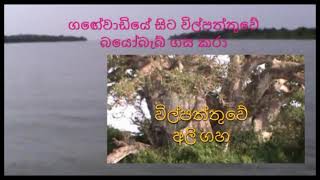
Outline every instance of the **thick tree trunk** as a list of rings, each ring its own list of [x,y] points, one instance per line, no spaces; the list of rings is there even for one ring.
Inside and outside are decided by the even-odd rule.
[[[228,76],[222,87],[221,94],[223,95],[215,106],[228,107],[235,107],[238,103],[243,103],[248,107],[249,115],[246,123],[241,123],[242,127],[238,127],[233,124],[226,124],[226,127],[231,127],[231,129],[248,129],[248,124],[252,124],[251,129],[260,134],[270,134],[267,130],[270,123],[277,117],[280,112],[281,106],[288,100],[288,96],[291,92],[290,87],[285,84],[289,81],[297,82],[303,86],[304,82],[303,70],[305,66],[301,63],[286,61],[281,61],[276,59],[277,56],[247,56],[235,55],[230,57],[230,63],[228,69]],[[257,67],[264,64],[266,68],[259,71]],[[248,79],[251,79],[251,83],[247,83]],[[282,94],[288,94],[286,95],[280,95]]]
[[[181,130],[185,136],[187,133],[187,128],[193,128],[197,131],[195,132],[213,132],[213,127],[211,123],[213,121],[207,120],[203,120],[199,121],[192,119],[187,125],[186,127]],[[195,110],[199,110],[202,109],[207,106],[207,103],[205,98],[203,97],[205,96],[196,96],[196,102],[193,109]],[[193,140],[189,139],[188,139],[189,142]]]
[[[220,95],[216,97],[204,96],[205,93],[198,95],[194,94],[184,95],[181,97],[178,93],[165,89],[162,85],[162,76],[156,73],[152,73],[157,69],[161,71],[165,69],[168,70],[176,68],[181,72],[186,70],[191,71],[197,71],[197,69],[191,69],[197,66],[184,67],[181,62],[181,57],[177,56],[175,59],[161,58],[158,61],[153,58],[143,58],[138,61],[147,62],[141,64],[138,68],[143,75],[151,81],[143,89],[143,97],[146,99],[151,116],[151,123],[147,133],[150,143],[155,146],[160,146],[168,144],[172,142],[172,134],[174,131],[181,130],[185,131],[186,127],[192,127],[197,130],[204,130],[208,131],[212,130],[241,129],[252,130],[259,132],[266,130],[271,120],[276,118],[280,111],[283,101],[276,96],[270,96],[269,94],[288,93],[290,89],[284,84],[290,79],[302,84],[304,80],[303,73],[304,64],[293,62],[276,60],[276,56],[251,56],[235,55],[230,57],[230,62],[228,66],[227,78],[222,83],[222,87]],[[198,110],[207,105],[210,108],[220,109],[225,111],[229,108],[234,108],[241,103],[245,105],[248,109],[248,119],[243,123],[234,123],[226,121],[224,126],[218,125],[211,121],[197,121],[191,120],[190,123],[182,122],[175,124],[171,124],[166,121],[157,121],[154,117],[154,110],[157,103],[164,104],[167,110],[172,110],[178,106],[184,109]],[[266,69],[256,69],[260,65],[264,65]],[[198,62],[194,58],[192,62]],[[129,63],[138,64],[133,61]]]
[[[159,121],[154,118],[155,113],[154,110],[157,103],[161,103],[161,104],[165,105],[167,111],[173,110],[178,106],[183,109],[198,110],[202,109],[207,105],[206,101],[205,96],[199,96],[189,95],[186,97],[181,97],[176,93],[168,92],[162,96],[152,99],[148,99],[147,101],[152,120],[152,123],[150,127],[149,132],[151,139],[151,143],[155,146],[161,146],[173,143],[175,143],[173,140],[173,133],[176,131],[182,131],[186,134],[186,128],[194,128],[198,131],[204,131],[208,132],[213,130],[211,126],[210,121],[197,121],[193,119],[187,122],[183,121],[180,121],[176,124],[170,124],[167,120]],[[173,119],[175,117],[169,117]]]

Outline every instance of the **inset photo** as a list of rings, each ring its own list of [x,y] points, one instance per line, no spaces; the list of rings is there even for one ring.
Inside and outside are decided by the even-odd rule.
[[[282,54],[277,55],[241,54],[232,54],[228,55],[107,55],[107,125],[106,130],[107,138],[107,155],[105,160],[107,164],[124,163],[171,163],[175,164],[186,163],[227,163],[304,163],[305,151],[304,125],[305,119],[305,90],[304,55]]]

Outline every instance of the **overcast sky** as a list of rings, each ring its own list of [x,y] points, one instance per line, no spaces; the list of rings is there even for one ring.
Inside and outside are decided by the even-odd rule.
[[[148,17],[154,19],[158,17],[171,18],[178,18],[182,16],[189,16],[193,18],[203,17],[212,20],[221,20],[222,17],[239,21],[247,20],[253,16],[257,17],[260,23],[260,27],[272,27],[279,28],[284,27],[290,29],[302,26],[309,27],[315,27],[316,19],[316,12],[315,5],[124,5],[35,5],[5,5],[5,28],[5,35],[20,34],[35,34],[66,35],[86,36],[89,39],[98,39],[102,36],[108,35],[116,37],[131,36],[137,32],[129,32],[87,31],[79,31],[77,32],[68,30],[67,25],[70,20],[77,20],[81,21],[90,20],[97,20],[101,17],[117,20],[122,16],[128,16],[130,19],[143,21]],[[174,32],[161,32],[160,34],[166,36],[182,33],[179,29]],[[160,32],[150,31],[147,35],[154,36]]]

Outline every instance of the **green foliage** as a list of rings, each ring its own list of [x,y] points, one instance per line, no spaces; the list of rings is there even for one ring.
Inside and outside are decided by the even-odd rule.
[[[122,135],[120,130],[117,129],[110,126],[108,126],[106,127],[107,137],[107,152],[108,154],[111,153],[114,148],[116,148],[114,144],[112,143],[112,139],[115,138],[119,140],[123,139],[123,135]]]
[[[137,90],[142,90],[145,92],[152,92],[162,90],[179,94],[179,96],[184,97],[189,94],[196,94],[209,92],[217,88],[221,82],[221,77],[224,72],[223,70],[223,66],[204,56],[199,55],[187,56],[189,55],[183,56],[183,59],[173,58],[169,60],[174,64],[180,61],[183,66],[183,69],[178,69],[178,66],[173,66],[169,69],[165,69],[161,67],[156,68],[149,75],[143,75],[139,74],[140,69],[129,63],[130,59],[124,56],[117,56],[108,56],[108,71],[111,70],[108,74],[108,83],[114,83],[109,88],[109,93],[116,97],[125,99],[129,102],[132,102],[137,95]],[[156,57],[154,61],[160,61]],[[129,69],[132,73],[127,73]],[[155,64],[153,65],[157,66],[159,65]]]
[[[288,141],[279,134],[269,141],[264,143],[259,142],[257,136],[252,132],[242,132],[240,133],[234,134],[230,144],[229,148],[225,153],[224,150],[225,146],[223,144],[211,143],[203,144],[205,143],[197,143],[193,145],[172,145],[168,147],[164,147],[155,149],[144,150],[137,154],[126,157],[122,162],[129,163],[290,163],[304,163],[304,145],[299,144],[298,147]]]
[[[292,141],[288,142],[286,138],[280,136],[280,135],[276,136],[272,140],[260,145],[256,152],[255,156],[257,162],[263,162],[267,159],[269,163],[304,163],[304,141],[298,140],[300,139],[295,140],[299,143],[292,143]]]
[[[281,132],[277,132],[273,134],[271,140],[263,143],[258,141],[258,137],[252,132],[243,132],[234,134],[232,139],[230,148],[232,152],[239,155],[244,159],[241,160],[247,160],[248,162],[263,163],[304,163],[304,136],[299,136],[295,141],[289,140],[289,136],[283,136],[286,134],[286,130]]]
[[[237,155],[233,154],[228,153],[230,152],[223,153],[223,146],[214,143],[208,144],[204,144],[201,143],[190,146],[186,146],[172,145],[168,147],[148,150],[143,151],[135,155],[130,156],[126,158],[123,162],[132,163],[233,163],[241,161]]]
[[[292,95],[290,99],[289,103],[283,106],[279,115],[276,121],[272,123],[273,127],[273,134],[274,138],[266,145],[276,145],[272,148],[279,150],[278,151],[278,157],[283,155],[287,162],[304,162],[305,135],[304,128],[305,117],[304,92],[303,90],[299,90]],[[283,154],[279,154],[280,152]]]
[[[304,55],[282,55],[278,58],[284,61],[288,61],[300,63],[304,63]]]
[[[189,94],[197,94],[199,90],[209,91],[209,89],[213,90],[214,80],[212,79],[209,81],[213,83],[212,84],[208,83],[210,77],[209,76],[205,78],[204,76],[196,72],[181,72],[177,70],[172,70],[174,71],[164,71],[163,74],[164,80],[162,83],[162,87],[168,91],[177,93],[181,96],[184,97]],[[212,73],[211,78],[215,77]]]
[[[116,96],[128,98],[129,99],[133,97],[131,96],[135,93],[136,89],[136,84],[135,82],[130,80],[126,78],[123,79],[114,85],[114,86],[112,90],[118,95]]]

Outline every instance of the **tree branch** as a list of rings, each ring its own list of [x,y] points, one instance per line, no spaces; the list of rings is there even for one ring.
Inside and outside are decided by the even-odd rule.
[[[150,147],[150,145],[138,142],[134,142],[132,145],[128,145],[126,142],[122,141],[114,140],[118,143],[115,143],[121,146],[120,147],[116,149],[113,150],[106,158],[106,163],[110,164],[114,164],[117,163],[127,156],[131,154],[135,154]]]

